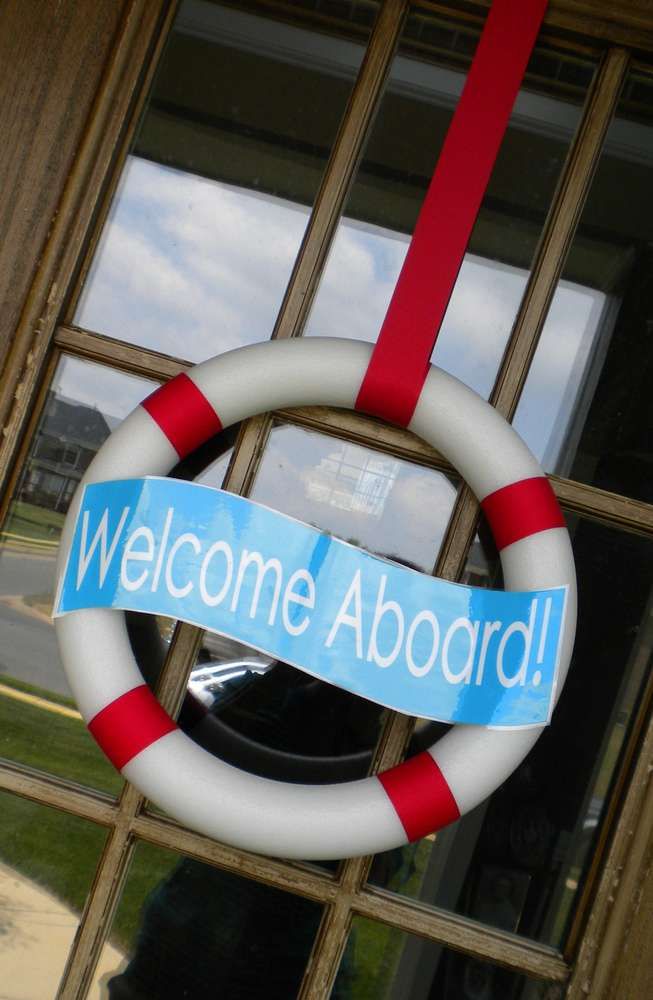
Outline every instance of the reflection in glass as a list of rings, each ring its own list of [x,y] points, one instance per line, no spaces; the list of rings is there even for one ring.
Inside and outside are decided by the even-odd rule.
[[[0,755],[96,787],[115,792],[122,782],[90,738],[75,707],[60,660],[51,617],[56,553],[62,526],[72,495],[93,457],[123,417],[153,389],[150,382],[66,357],[59,365],[43,413],[0,535]]]
[[[419,13],[408,21],[400,51],[395,60],[381,107],[333,246],[307,328],[308,334],[346,336],[375,342],[406,252],[415,221],[462,87],[476,39],[471,33],[453,30],[441,17]],[[593,71],[591,65],[540,47],[533,56],[493,173],[433,354],[434,362],[458,377],[485,397],[489,395],[524,291],[539,235],[580,116],[583,97]],[[561,81],[574,79],[575,86],[561,86]],[[524,164],[528,164],[528,183],[524,182]]]
[[[0,995],[8,1000],[39,1000],[55,995],[105,840],[106,831],[89,822],[4,792],[0,792],[0,929]],[[107,945],[100,956],[100,968],[105,969],[116,960],[117,952]]]
[[[244,998],[263,996],[272,1000],[284,1000],[296,996],[321,915],[320,905],[162,849],[140,844],[136,849],[109,937],[120,958],[97,975],[94,986],[111,1000],[178,1000],[183,997],[201,1000],[217,997]]]
[[[236,766],[274,779],[320,783],[342,781],[364,776],[368,771],[384,711],[378,706],[316,679],[284,663],[279,663],[227,638],[207,633],[190,679],[190,688],[180,715],[180,724],[195,741]],[[426,572],[432,570],[457,492],[454,485],[445,475],[353,444],[285,424],[272,430],[250,496],[255,500],[382,555]],[[416,750],[435,740],[438,724],[425,724],[415,739]]]
[[[584,519],[569,518],[577,570],[580,596],[578,633],[569,676],[551,724],[521,766],[493,796],[454,825],[403,850],[399,860],[391,852],[376,859],[371,878],[376,883],[506,930],[529,936],[556,947],[562,947],[584,882],[624,747],[651,665],[653,630],[650,569],[653,548],[652,541]]]
[[[182,4],[75,317],[75,323],[147,347],[196,361],[270,336],[338,124],[363,54],[363,46],[325,33],[316,33],[296,25],[204,2]]]
[[[653,177],[653,83],[633,75],[630,79],[610,131],[564,272],[564,280],[559,283],[515,418],[515,425],[549,471],[649,502],[653,500],[650,385],[653,374],[653,254],[653,211],[650,194]]]
[[[542,982],[463,954],[459,954],[444,947],[391,927],[356,916],[331,997],[341,1000],[453,1000],[562,1000],[565,988],[559,984]]]
[[[456,496],[456,485],[444,474],[347,442],[291,426],[280,426],[273,429],[251,493],[252,498],[386,558],[390,558],[424,572],[432,571]]]
[[[197,743],[215,755],[241,769],[277,780],[316,784],[346,781],[364,777],[369,770],[384,710],[373,703],[311,677],[301,671],[216,635],[207,632],[196,664],[191,673],[188,690],[179,718],[180,727]]]

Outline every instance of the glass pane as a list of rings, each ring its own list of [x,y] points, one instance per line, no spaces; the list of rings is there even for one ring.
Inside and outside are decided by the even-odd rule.
[[[580,597],[578,633],[569,677],[550,725],[525,761],[493,797],[452,826],[413,845],[377,857],[371,878],[378,884],[506,930],[531,937],[556,947],[562,947],[589,868],[624,745],[650,671],[653,630],[651,575],[653,541],[572,516],[568,519],[576,561]]]
[[[110,941],[119,956],[110,969],[100,970],[93,987],[112,1000],[176,1000],[183,997],[202,1000],[224,997],[233,1000],[262,996],[284,1000],[296,996],[321,916],[321,907],[315,903],[159,848],[141,844],[137,845],[110,934]]]
[[[191,675],[189,691],[179,722],[198,743],[240,768],[276,779],[319,783],[353,779],[367,774],[384,712],[380,707],[223,637],[206,632],[202,649]],[[430,573],[456,497],[456,487],[445,475],[347,442],[284,424],[273,428],[250,497],[379,554]],[[433,727],[425,726],[416,738],[421,747]],[[198,713],[197,700],[204,708]]]
[[[559,984],[543,982],[454,951],[397,929],[356,916],[331,996],[335,1000],[562,1000],[565,988]]]
[[[152,383],[92,364],[65,357],[58,366],[45,407],[0,535],[0,755],[110,792],[119,790],[120,778],[95,745],[74,706],[60,659],[51,617],[56,553],[61,529],[72,495],[90,461],[115,427],[139,401],[152,391]]]
[[[432,571],[455,500],[457,483],[442,473],[368,449],[362,446],[291,426],[278,426],[273,430],[251,494],[252,498],[375,553],[428,573]]]
[[[377,338],[427,186],[437,159],[477,41],[475,34],[460,30],[435,15],[419,13],[408,20],[400,51],[393,64],[387,90],[332,249],[307,328],[308,334],[349,337],[372,341]],[[581,113],[581,104],[593,72],[591,64],[539,47],[533,56],[506,135],[433,354],[434,362],[457,376],[485,397],[489,394],[525,287],[538,238]],[[523,169],[528,169],[528,183],[523,183]]]
[[[89,822],[4,792],[0,793],[0,927],[0,995],[7,1000],[41,1000],[55,995],[104,843],[107,832]],[[101,956],[101,966],[117,958],[114,949],[106,946]]]
[[[75,317],[77,324],[147,347],[196,361],[270,336],[336,131],[363,53],[363,45],[327,33],[324,20],[319,34],[293,23],[292,5],[286,5],[285,22],[209,3],[182,3]]]
[[[653,207],[650,193],[653,182],[653,83],[634,75],[629,80],[615,120],[608,131],[606,143],[572,249],[551,307],[515,419],[515,425],[542,462],[546,470],[649,502],[653,501],[652,442],[650,387],[653,376],[653,251]]]

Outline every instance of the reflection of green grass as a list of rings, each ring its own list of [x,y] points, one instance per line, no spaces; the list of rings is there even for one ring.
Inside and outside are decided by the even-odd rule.
[[[90,823],[8,794],[3,794],[0,830],[0,860],[46,888],[76,911],[81,910],[106,832]],[[0,695],[0,756],[117,794],[121,786],[121,778],[109,765],[88,734],[82,721],[68,718]],[[24,690],[30,686],[3,678],[2,682]],[[52,700],[57,697],[37,689],[31,692]]]
[[[603,801],[607,798],[610,786],[618,761],[625,738],[626,733],[624,725],[620,723],[615,723],[611,731],[605,748],[603,760],[593,790],[593,797]]]
[[[54,511],[21,501],[15,501],[11,506],[4,527],[5,532],[28,538],[57,541],[61,532],[65,515]]]
[[[0,827],[0,860],[48,891],[77,913],[81,913],[106,837],[106,831],[92,823],[7,793],[0,793],[2,820]],[[128,949],[140,922],[140,910],[144,897],[170,870],[178,860],[175,855],[144,853],[137,851],[134,856],[119,908],[111,932],[111,941],[124,950]]]
[[[81,911],[106,834],[105,830],[72,816],[39,805],[8,793],[0,793],[2,820],[0,827],[0,860],[49,891],[77,912]]]
[[[131,948],[135,943],[135,936],[141,922],[141,912],[143,904],[149,895],[172,870],[179,862],[179,857],[170,851],[141,843],[136,846],[130,867],[126,884],[116,915],[111,937],[118,946],[126,950]]]
[[[48,890],[77,912],[81,912],[107,832],[89,822],[37,804],[8,793],[0,793],[0,860]],[[83,722],[43,710],[0,695],[0,755],[98,789],[117,794],[122,786],[122,778],[107,762],[87,732]],[[119,947],[127,947],[138,924],[141,901],[177,861],[176,855],[161,852],[136,851],[111,937]],[[2,682],[67,705],[69,700],[29,685],[1,678]]]
[[[353,927],[353,946],[349,955],[353,975],[351,983],[351,1000],[383,1000],[394,981],[405,935],[394,928],[361,918],[356,918]]]
[[[122,784],[120,776],[113,769],[87,732],[82,720],[72,719],[0,695],[0,755],[92,787],[117,794]],[[47,692],[36,692],[51,700],[56,700]],[[2,683],[8,683],[3,676]]]
[[[412,856],[411,873],[404,883],[397,886],[395,890],[408,897],[415,899],[421,898],[422,892],[422,884],[428,863],[433,852],[437,849],[435,840],[427,837],[419,841],[411,847],[403,850],[412,850]]]
[[[566,881],[557,904],[554,921],[550,935],[551,942],[562,942],[565,938],[565,932],[572,907],[576,898],[577,888],[571,888],[567,883],[579,883],[581,878],[581,868],[577,866],[571,866],[566,873]]]
[[[362,918],[355,918],[352,938],[349,945],[345,963],[352,971],[350,990],[352,1000],[383,1000],[395,978],[402,951],[408,935],[393,928]],[[410,898],[420,898],[422,882],[428,862],[435,845],[432,840],[427,838],[401,849],[401,857],[392,860],[401,862],[393,874],[373,880],[387,888]]]

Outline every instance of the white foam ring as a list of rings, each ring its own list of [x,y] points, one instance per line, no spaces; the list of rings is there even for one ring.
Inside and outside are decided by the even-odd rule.
[[[253,776],[212,757],[178,730],[158,740],[130,761],[122,772],[149,798],[183,823],[202,833],[252,851],[289,858],[332,859],[380,852],[406,843],[406,834],[390,801],[377,778],[320,786],[285,783]],[[312,338],[262,343],[230,352],[195,367],[188,374],[213,406],[225,427],[256,413],[287,407],[314,405],[352,408],[371,355],[372,345],[347,340]],[[452,376],[432,367],[410,428],[450,460],[480,499],[503,486],[544,473],[514,430],[483,400]],[[143,681],[127,639],[124,614],[112,610],[76,611],[55,621],[65,669],[84,718],[88,720],[113,700]],[[477,805],[511,774],[535,742],[541,730],[499,731],[476,726],[456,726],[429,750],[443,772],[462,814]],[[560,689],[571,657],[576,617],[575,570],[567,531],[557,528],[512,544],[501,554],[506,589],[527,590],[566,585],[569,592],[560,661]],[[175,451],[150,416],[139,406],[111,436],[91,464],[81,484],[119,478],[166,474],[178,459]],[[60,574],[70,542],[71,526],[79,504],[79,491],[68,515],[58,567]]]

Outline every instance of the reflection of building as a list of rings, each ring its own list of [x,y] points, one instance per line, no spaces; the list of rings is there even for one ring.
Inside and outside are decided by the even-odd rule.
[[[47,405],[37,435],[35,446],[26,465],[19,496],[23,500],[64,513],[81,478],[94,456],[111,432],[110,420],[96,409],[49,392]]]
[[[305,483],[308,497],[318,502],[329,504],[340,509],[359,512],[378,518],[383,514],[384,506],[399,471],[399,463],[386,457],[368,453],[354,445],[346,444],[340,449],[335,451],[327,458],[322,460],[315,472]]]

